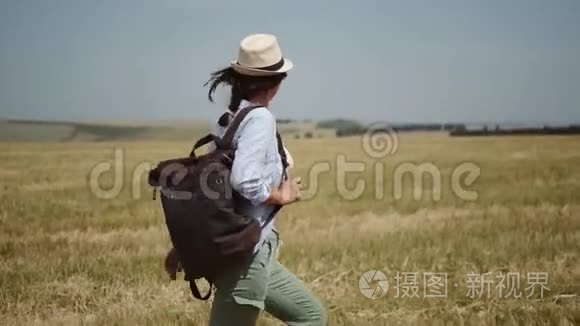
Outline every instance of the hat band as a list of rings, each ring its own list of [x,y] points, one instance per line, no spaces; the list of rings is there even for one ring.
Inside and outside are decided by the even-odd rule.
[[[276,71],[283,67],[285,62],[283,57],[280,61],[272,65],[264,67],[246,67],[248,68],[260,70],[269,71]],[[236,62],[238,65],[242,66],[244,66],[238,63],[240,62]]]

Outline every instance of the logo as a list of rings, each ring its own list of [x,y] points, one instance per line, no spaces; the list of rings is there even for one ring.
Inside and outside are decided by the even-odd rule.
[[[359,280],[359,288],[362,294],[366,297],[370,299],[377,299],[383,297],[387,292],[389,287],[389,283],[387,277],[383,272],[375,270],[369,270],[363,274]]]
[[[399,139],[395,130],[386,123],[380,122],[369,125],[362,139],[362,146],[365,153],[369,156],[375,159],[382,159],[389,155],[393,155],[397,152],[399,144]]]

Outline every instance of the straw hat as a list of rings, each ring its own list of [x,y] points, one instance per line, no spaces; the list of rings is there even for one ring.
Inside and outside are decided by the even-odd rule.
[[[241,41],[237,60],[231,62],[231,67],[240,74],[252,76],[269,76],[287,72],[293,67],[293,63],[289,60],[283,57],[281,49],[275,36],[270,34],[254,34],[246,37]]]

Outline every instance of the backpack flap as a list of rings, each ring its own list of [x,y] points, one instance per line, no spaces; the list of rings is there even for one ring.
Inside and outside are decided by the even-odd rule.
[[[208,134],[197,141],[194,145],[190,153],[189,157],[168,160],[161,162],[153,169],[149,171],[148,180],[149,185],[153,187],[161,187],[163,179],[167,180],[168,176],[177,172],[179,166],[186,167],[194,165],[199,157],[194,153],[197,149],[210,143],[213,142],[217,149],[226,149],[227,145],[222,139],[212,134]],[[163,184],[164,187],[169,185]]]
[[[182,169],[194,165],[198,159],[195,157],[187,157],[181,158],[168,160],[160,162],[155,168],[149,171],[148,176],[148,182],[150,186],[155,187],[168,186],[172,186],[172,184],[166,181],[171,180],[173,175],[178,172]]]

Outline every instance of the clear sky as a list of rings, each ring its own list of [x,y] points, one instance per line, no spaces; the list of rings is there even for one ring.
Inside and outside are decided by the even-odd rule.
[[[468,0],[286,1],[106,0],[0,0],[0,117],[61,120],[137,120],[216,119],[227,101],[227,92],[221,91],[218,104],[211,105],[206,99],[207,89],[202,87],[210,72],[227,64],[236,56],[240,38],[251,33],[273,33],[278,36],[285,55],[294,61],[295,66],[271,107],[278,118],[321,119],[338,117],[400,122],[489,121],[535,122],[580,122],[580,0]]]

